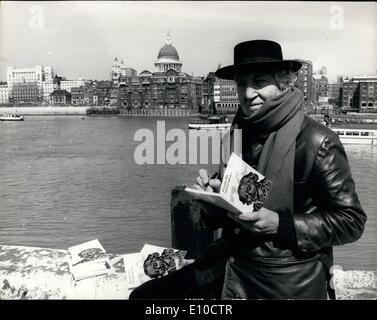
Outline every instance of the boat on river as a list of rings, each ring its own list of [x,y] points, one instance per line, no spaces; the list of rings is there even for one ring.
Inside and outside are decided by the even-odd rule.
[[[24,121],[24,117],[19,115],[9,114],[2,114],[4,115],[0,115],[0,121]]]
[[[331,127],[330,125],[330,129],[337,133],[340,139],[343,144],[364,144],[377,145],[377,129],[372,129],[365,126],[361,128],[344,126],[338,127]]]
[[[211,116],[203,118],[194,119],[190,119],[188,125],[189,129],[193,129],[200,130],[205,129],[209,130],[210,129],[227,130],[229,129],[231,125],[231,121],[225,116],[218,116],[214,115],[216,116]]]
[[[344,115],[336,116],[331,117],[327,115],[318,118],[311,115],[310,116],[314,119],[325,125],[338,134],[340,139],[343,144],[362,144],[377,145],[377,119],[376,115],[371,116],[363,115],[353,116],[349,115],[345,116]]]

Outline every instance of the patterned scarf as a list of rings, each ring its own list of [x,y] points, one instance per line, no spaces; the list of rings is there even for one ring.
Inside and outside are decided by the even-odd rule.
[[[249,118],[245,118],[240,108],[232,122],[231,135],[234,129],[242,129],[242,139],[251,135],[268,135],[264,144],[258,161],[257,170],[272,181],[272,188],[266,201],[264,206],[271,210],[285,214],[293,214],[294,197],[294,169],[296,142],[296,138],[299,133],[304,117],[304,112],[300,110],[303,103],[303,96],[300,90],[296,88],[291,88],[272,99],[265,102],[257,113],[253,115]],[[235,150],[232,145],[233,140],[231,137],[231,150]],[[244,140],[243,144],[249,142]]]

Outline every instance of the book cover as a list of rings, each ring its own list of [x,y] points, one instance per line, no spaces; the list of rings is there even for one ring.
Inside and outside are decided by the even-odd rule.
[[[194,198],[205,201],[220,207],[230,212],[237,214],[253,212],[260,209],[263,205],[271,188],[271,182],[260,173],[249,165],[233,152],[229,159],[221,184],[219,193],[198,190],[186,186],[185,191],[189,192]]]
[[[91,241],[87,242],[68,248],[70,254],[70,258],[68,261],[69,268],[73,277],[76,281],[95,276],[112,273],[113,269],[109,258],[105,250],[98,240],[96,239]]]
[[[129,289],[133,289],[152,279],[161,277],[169,273],[179,269],[185,265],[194,261],[183,259],[187,252],[171,248],[160,247],[155,245],[145,244],[140,252],[127,254],[123,255],[127,284]]]

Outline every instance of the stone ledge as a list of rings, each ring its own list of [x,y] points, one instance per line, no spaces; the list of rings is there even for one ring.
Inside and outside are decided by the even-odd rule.
[[[377,271],[370,271],[352,270],[344,271],[340,269],[334,269],[333,274],[333,282],[336,293],[337,300],[345,300],[352,299],[350,300],[371,299],[377,299]]]
[[[116,274],[85,279],[75,282],[70,273],[67,261],[69,254],[67,250],[62,250],[43,248],[15,246],[6,246],[0,246],[0,299],[113,299],[128,299],[130,292],[127,287],[122,256],[110,255],[110,259],[116,269]]]
[[[130,292],[127,287],[123,261],[120,255],[110,255],[110,259],[114,266],[116,273],[112,275],[94,277],[75,282],[70,274],[67,261],[69,254],[67,250],[44,248],[0,245],[0,299],[120,299],[128,299]],[[353,299],[377,299],[377,271],[371,271],[351,270],[347,271],[333,268],[333,283],[338,300]]]

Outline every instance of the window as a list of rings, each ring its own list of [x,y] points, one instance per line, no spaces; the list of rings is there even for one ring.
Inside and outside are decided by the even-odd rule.
[[[369,132],[361,132],[361,136],[369,136]]]

